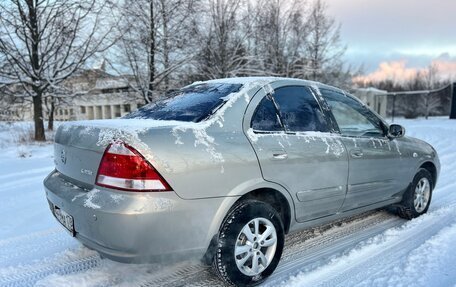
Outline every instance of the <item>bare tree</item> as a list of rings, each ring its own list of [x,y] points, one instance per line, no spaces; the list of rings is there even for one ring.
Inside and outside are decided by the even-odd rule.
[[[431,64],[428,68],[417,71],[413,77],[405,81],[398,81],[394,79],[389,79],[378,81],[365,82],[363,86],[370,87],[374,87],[391,92],[395,94],[388,105],[392,108],[394,102],[394,114],[408,118],[416,118],[420,116],[427,118],[431,115],[442,115],[449,112],[447,109],[450,96],[449,89],[449,82],[440,79],[437,67]],[[441,88],[446,86],[448,88]]]
[[[327,8],[326,4],[321,0],[316,0],[313,4],[308,20],[308,33],[306,43],[306,52],[305,57],[307,61],[307,66],[304,67],[303,74],[308,78],[312,80],[331,82],[338,74],[342,74],[343,64],[342,57],[347,47],[341,45],[340,32],[340,25],[337,25],[334,19],[328,16],[326,12]]]
[[[18,106],[22,106],[24,103],[24,98],[21,98],[14,96],[14,91],[11,90],[12,87],[7,85],[0,85],[0,120],[16,120],[21,119],[17,113]]]
[[[303,49],[307,33],[307,26],[305,17],[306,3],[301,0],[286,1],[282,0],[274,0],[270,1],[260,0],[255,3],[256,17],[254,17],[254,29],[253,33],[254,51],[257,56],[255,60],[256,69],[264,74],[279,76],[294,76],[294,71],[298,65],[302,65]]]
[[[47,116],[48,121],[48,125],[47,130],[54,130],[54,118],[56,109],[64,105],[68,106],[72,104],[72,101],[75,94],[67,94],[70,92],[67,90],[62,90],[50,89],[44,97],[44,112]]]
[[[120,58],[127,64],[119,66],[133,76],[134,82],[131,87],[141,94],[146,102],[154,101],[154,93],[157,89],[166,91],[169,87],[172,75],[186,63],[193,58],[194,51],[190,49],[192,38],[193,24],[191,14],[193,16],[196,0],[127,0],[121,8],[123,19],[118,25],[118,31],[122,36],[119,43],[120,51]]]
[[[340,39],[340,27],[336,25],[335,20],[327,15],[325,3],[321,0],[310,2],[303,0],[260,0],[248,1],[208,0],[208,9],[205,13],[207,18],[205,22],[210,24],[209,28],[201,27],[203,47],[196,62],[197,69],[203,78],[214,78],[231,76],[268,75],[293,77],[324,81],[346,86],[351,82],[351,68],[347,67],[344,71],[342,57],[345,51]]]
[[[202,48],[197,59],[196,63],[198,74],[204,79],[220,78],[246,74],[250,62],[254,57],[254,55],[249,54],[247,49],[248,41],[252,33],[252,28],[249,19],[252,16],[247,13],[246,1],[242,0],[209,0],[207,4],[208,9],[204,11],[206,16],[203,20],[209,25],[200,28],[199,34],[200,44]]]
[[[105,12],[108,1],[88,0],[73,1],[69,0],[5,0],[0,3],[0,52],[8,63],[0,69],[0,76],[9,84],[20,85],[26,96],[33,98],[33,113],[35,129],[35,140],[41,141],[45,140],[43,117],[43,98],[52,87],[56,87],[84,65],[87,60],[99,52],[103,52],[112,45],[113,41],[107,41],[111,29],[103,24],[104,17],[108,16]]]
[[[430,65],[429,65],[425,72],[425,77],[426,87],[429,91],[435,89],[438,82],[438,72],[439,74],[438,68],[436,64],[432,64]],[[427,120],[430,114],[430,113],[441,106],[440,98],[436,95],[431,93],[428,93],[425,98],[425,103],[424,101],[425,107],[424,106],[425,112],[425,117]]]

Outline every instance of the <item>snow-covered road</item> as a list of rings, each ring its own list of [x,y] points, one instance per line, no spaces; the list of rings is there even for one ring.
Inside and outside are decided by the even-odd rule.
[[[405,221],[385,211],[375,211],[317,228],[289,235],[281,262],[275,272],[263,286],[456,286],[456,191],[456,122],[441,118],[426,120],[401,120],[409,135],[428,141],[437,149],[442,163],[441,175],[428,214],[411,221]],[[136,265],[122,264],[101,258],[94,252],[82,246],[67,234],[51,215],[42,188],[42,179],[53,169],[52,146],[16,146],[7,140],[9,131],[3,126],[0,130],[1,151],[0,158],[0,286],[215,286],[220,284],[207,267],[191,261],[169,265],[151,264]],[[19,159],[18,154],[32,155]]]

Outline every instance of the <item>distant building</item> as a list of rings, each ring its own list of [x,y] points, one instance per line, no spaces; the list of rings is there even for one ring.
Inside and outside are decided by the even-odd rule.
[[[85,94],[73,97],[70,103],[64,104],[57,109],[55,113],[55,120],[82,120],[105,119],[119,118],[145,104],[144,100],[131,86],[126,77],[110,75],[102,70],[96,69],[92,70],[85,70],[70,79],[67,85],[71,85],[71,90],[75,92],[85,92]]]
[[[383,90],[375,89],[377,88],[359,88],[354,90],[353,95],[360,99],[364,103],[368,106],[373,110],[383,117],[387,117],[387,105],[388,101],[387,96],[388,92]]]
[[[103,70],[104,64],[102,68],[83,70],[77,73],[65,81],[63,85],[70,95],[64,95],[60,97],[55,107],[54,119],[58,121],[79,120],[108,119],[119,118],[145,104],[145,102],[138,92],[131,88],[130,82],[132,79],[127,76],[118,76],[112,75]],[[23,97],[4,96],[0,98],[0,120],[33,120],[33,115],[32,106],[29,98]],[[45,99],[43,99],[43,115],[47,120],[50,103]]]

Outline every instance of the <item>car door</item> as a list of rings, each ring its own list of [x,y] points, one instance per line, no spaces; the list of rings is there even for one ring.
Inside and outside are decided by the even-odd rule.
[[[348,171],[347,153],[338,136],[330,133],[326,117],[320,108],[319,104],[310,88],[305,86],[284,86],[275,88],[273,95],[267,96],[262,90],[255,96],[262,98],[253,113],[249,135],[259,161],[264,179],[282,185],[292,194],[295,204],[296,221],[302,222],[334,214],[338,212],[342,205],[345,197]]]
[[[337,123],[342,136],[341,138],[348,152],[349,158],[349,171],[347,195],[342,210],[344,211],[388,200],[397,195],[400,184],[399,171],[403,162],[400,151],[397,146],[397,142],[393,141],[386,137],[387,131],[385,126],[379,118],[359,101],[353,97],[328,89],[320,89],[321,93],[328,104]]]

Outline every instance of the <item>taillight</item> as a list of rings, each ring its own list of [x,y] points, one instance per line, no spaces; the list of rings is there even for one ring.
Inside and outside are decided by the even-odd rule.
[[[97,175],[96,184],[100,186],[123,190],[130,191],[169,191],[173,190],[158,172],[140,153],[130,146],[121,142],[110,144],[105,151],[100,164]]]

